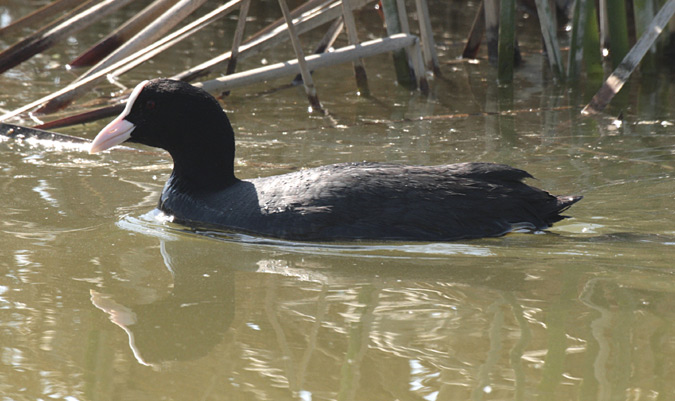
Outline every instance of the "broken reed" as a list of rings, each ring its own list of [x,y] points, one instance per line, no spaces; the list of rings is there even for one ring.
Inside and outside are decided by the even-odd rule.
[[[675,0],[635,0],[626,7],[625,0],[603,0],[599,4],[592,0],[575,0],[571,24],[571,39],[566,71],[560,55],[559,32],[554,9],[547,0],[535,0],[547,59],[554,76],[558,80],[575,80],[581,77],[599,77],[603,72],[602,59],[610,60],[614,70],[613,79],[620,78],[621,82],[613,84],[609,99],[617,92],[639,64],[644,71],[652,70],[659,61],[663,63],[664,43],[669,40],[675,41],[675,36],[667,24],[675,12]],[[183,19],[206,0],[156,0],[137,16],[138,22],[125,33],[115,32],[110,36],[123,36],[123,42],[107,59],[78,79],[69,93],[52,99],[51,108],[58,109],[75,98],[76,86],[81,94],[106,75],[118,76],[203,27],[213,19],[223,16],[243,0],[233,0],[193,27],[165,36],[167,29]],[[26,39],[0,53],[0,72],[16,65],[93,22],[93,16],[98,18],[126,4],[130,0],[104,0],[98,3],[84,0],[56,0],[45,9],[76,7],[71,11],[49,23]],[[489,59],[497,64],[499,81],[505,83],[512,81],[514,68],[520,57],[515,36],[516,18],[514,0],[484,0],[481,4],[464,55],[475,57],[481,30],[486,32]],[[225,67],[231,73],[238,58],[251,55],[280,42],[286,36],[280,25],[289,23],[287,18],[276,21],[240,45],[236,40],[232,50],[177,75],[177,79],[192,80]],[[393,51],[398,80],[404,86],[425,88],[425,69],[439,72],[432,38],[428,21],[421,25],[424,66],[420,61],[419,43]],[[312,29],[361,7],[370,0],[351,0],[349,7],[343,8],[340,3],[329,0],[309,0],[292,12],[298,34]],[[403,0],[383,0],[382,4],[389,37],[399,32],[408,35],[409,29]],[[360,92],[367,93],[362,61],[358,59],[354,61],[355,75],[364,79],[357,84]],[[429,19],[425,0],[416,0],[417,13]],[[357,42],[351,17],[347,15],[347,29],[352,43]],[[25,29],[25,22],[18,21],[0,31]],[[640,49],[630,48],[629,32],[635,32],[635,42],[640,44]],[[39,10],[26,20],[44,18],[51,13]],[[17,114],[18,110],[0,117],[5,119]],[[654,43],[661,32],[660,43]],[[22,47],[31,47],[29,52]],[[156,15],[163,11],[161,18]]]

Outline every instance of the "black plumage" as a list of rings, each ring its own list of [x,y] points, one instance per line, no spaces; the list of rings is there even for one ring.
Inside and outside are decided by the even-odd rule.
[[[241,181],[234,176],[234,134],[226,114],[215,99],[202,90],[178,81],[160,79],[139,84],[122,114],[99,134],[92,145],[93,153],[127,140],[167,149],[174,161],[174,168],[161,196],[158,208],[174,217],[177,222],[193,226],[215,227],[266,236],[299,240],[374,239],[415,240],[448,240],[500,236],[517,228],[544,229],[565,217],[559,214],[582,198],[577,196],[555,196],[523,183],[523,179],[532,177],[527,172],[501,164],[485,163],[465,163],[436,166],[414,166],[379,163],[344,163],[302,170],[293,173]]]

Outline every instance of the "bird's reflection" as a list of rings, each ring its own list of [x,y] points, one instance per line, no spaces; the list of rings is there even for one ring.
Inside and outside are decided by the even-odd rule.
[[[271,274],[279,278],[276,282],[289,279],[292,286],[302,290],[310,282],[333,289],[358,291],[364,287],[385,285],[405,281],[407,286],[424,288],[440,285],[439,292],[447,292],[452,287],[480,288],[484,292],[514,293],[542,285],[533,277],[528,277],[518,253],[510,257],[507,251],[525,240],[542,242],[541,236],[515,237],[509,247],[503,240],[471,243],[422,244],[308,244],[281,243],[268,241],[254,242],[234,241],[229,237],[184,235],[157,229],[164,265],[173,275],[174,286],[169,295],[157,301],[133,304],[119,297],[93,292],[91,298],[93,304],[108,315],[111,321],[127,333],[131,348],[137,360],[144,365],[159,366],[164,362],[193,360],[205,356],[225,338],[235,312],[235,274],[241,281],[249,274]],[[263,302],[251,301],[241,308],[262,308]],[[376,297],[372,301],[373,307],[383,302]],[[254,315],[258,310],[247,310],[243,315]],[[147,234],[146,226],[140,226],[138,231]],[[506,255],[493,256],[493,252],[502,252]]]
[[[95,306],[109,315],[111,321],[128,333],[130,346],[138,362],[145,365],[155,365],[170,361],[192,360],[204,356],[221,341],[232,321],[234,314],[234,287],[233,272],[227,265],[214,265],[213,260],[223,259],[213,254],[218,248],[208,247],[194,247],[194,243],[187,241],[161,241],[161,251],[166,267],[173,273],[174,284],[173,289],[167,297],[148,304],[125,305],[104,294],[92,291],[91,300]]]

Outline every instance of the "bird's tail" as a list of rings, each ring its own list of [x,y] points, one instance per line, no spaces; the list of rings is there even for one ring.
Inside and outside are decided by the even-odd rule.
[[[555,206],[548,215],[547,224],[551,225],[556,222],[564,219],[570,217],[568,216],[560,215],[574,204],[583,198],[583,196],[556,196],[556,202]]]

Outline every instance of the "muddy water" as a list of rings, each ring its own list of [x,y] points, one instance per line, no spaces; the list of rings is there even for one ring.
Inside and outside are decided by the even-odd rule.
[[[431,2],[444,77],[433,81],[429,99],[396,86],[389,55],[366,59],[373,97],[357,97],[348,65],[314,73],[318,91],[330,117],[308,114],[302,88],[268,90],[288,83],[285,79],[232,92],[224,103],[237,132],[237,174],[242,178],[270,175],[336,162],[365,160],[423,164],[493,160],[526,169],[538,178],[533,183],[557,193],[586,196],[568,212],[572,216],[547,232],[451,243],[296,243],[230,234],[194,233],[160,219],[152,211],[172,165],[167,155],[149,148],[90,155],[76,145],[4,140],[0,144],[0,392],[6,400],[62,399],[67,400],[400,400],[531,399],[554,400],[663,400],[675,398],[675,307],[675,228],[675,131],[674,76],[667,73],[630,85],[604,117],[582,119],[578,112],[593,88],[562,88],[551,83],[537,52],[539,41],[525,42],[527,64],[520,69],[514,87],[498,88],[489,65],[454,62],[461,49],[459,32],[467,29],[475,6],[461,14]],[[72,77],[61,65],[96,39],[97,33],[79,34],[57,49],[1,76],[0,107],[10,109],[48,93]],[[175,73],[222,46],[215,39],[232,30],[237,21],[229,19],[212,27],[200,40],[131,73],[122,83],[132,86],[138,79]],[[359,15],[363,36],[382,34],[372,11]],[[104,125],[103,121],[60,131],[90,139]],[[253,12],[252,24],[260,26],[277,16],[269,2]],[[282,47],[265,55],[270,63],[289,53]],[[26,11],[25,4],[11,3],[1,13]],[[536,28],[536,19],[521,20],[525,33]],[[245,61],[245,67],[263,63],[260,57]],[[613,119],[621,110],[626,118],[622,125]]]

